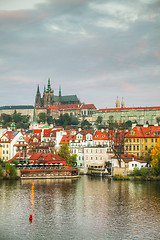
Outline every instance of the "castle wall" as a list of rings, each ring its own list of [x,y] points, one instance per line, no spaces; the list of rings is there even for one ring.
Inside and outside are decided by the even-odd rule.
[[[34,109],[26,109],[28,108],[24,109],[18,109],[20,108],[15,109],[17,108],[13,109],[0,109],[0,117],[2,114],[6,114],[10,115],[14,113],[16,109],[16,111],[17,113],[21,113],[23,115],[29,115],[30,117],[30,122],[31,120],[32,122],[33,118]]]

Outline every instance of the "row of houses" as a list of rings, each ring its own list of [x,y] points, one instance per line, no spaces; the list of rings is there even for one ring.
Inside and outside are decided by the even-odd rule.
[[[141,160],[137,160],[140,156],[144,156],[148,149],[156,144],[160,134],[160,126],[144,126],[142,127],[136,126],[129,131],[97,130],[81,130],[80,128],[78,132],[73,129],[71,130],[65,130],[61,127],[46,129],[44,128],[25,131],[17,131],[7,130],[3,134],[1,130],[0,147],[0,158],[5,161],[12,159],[19,151],[22,156],[26,156],[26,153],[41,153],[46,154],[50,153],[55,154],[59,150],[61,145],[67,143],[72,154],[76,154],[77,160],[77,165],[85,174],[88,170],[88,167],[92,164],[99,164],[103,165],[107,162],[111,163],[112,167],[116,168],[120,167],[114,152],[120,147],[121,164],[122,169],[126,169],[128,168],[132,169],[137,166],[144,166],[146,162],[141,162]]]

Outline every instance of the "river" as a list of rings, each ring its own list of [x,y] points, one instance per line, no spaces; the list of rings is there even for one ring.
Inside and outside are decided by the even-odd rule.
[[[108,239],[115,240],[121,239],[126,240],[130,239],[135,240],[140,239],[160,239],[160,183],[154,182],[111,181],[100,178],[92,178],[88,176],[84,176],[75,180],[35,180],[7,181],[0,181],[0,240],[39,240],[43,239],[52,240],[104,240]],[[33,221],[29,221],[29,214],[33,214]]]

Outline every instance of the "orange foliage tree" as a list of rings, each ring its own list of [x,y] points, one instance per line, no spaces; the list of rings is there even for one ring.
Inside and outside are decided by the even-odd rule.
[[[151,164],[150,162],[152,173],[153,171],[153,174],[157,176],[160,175],[160,138],[159,138],[156,145],[152,147],[154,148],[151,149],[151,154],[150,154],[152,159]]]

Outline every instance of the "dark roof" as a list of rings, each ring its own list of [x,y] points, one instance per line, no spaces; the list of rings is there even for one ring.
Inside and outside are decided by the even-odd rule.
[[[34,109],[34,106],[30,105],[20,105],[14,106],[10,105],[12,106],[4,106],[0,107],[0,110],[7,109]]]
[[[68,103],[71,102],[75,102],[79,103],[80,102],[77,96],[75,95],[69,95],[67,96],[59,96],[61,97],[57,96],[53,96],[52,101],[57,102],[57,101],[60,102],[64,102]]]

